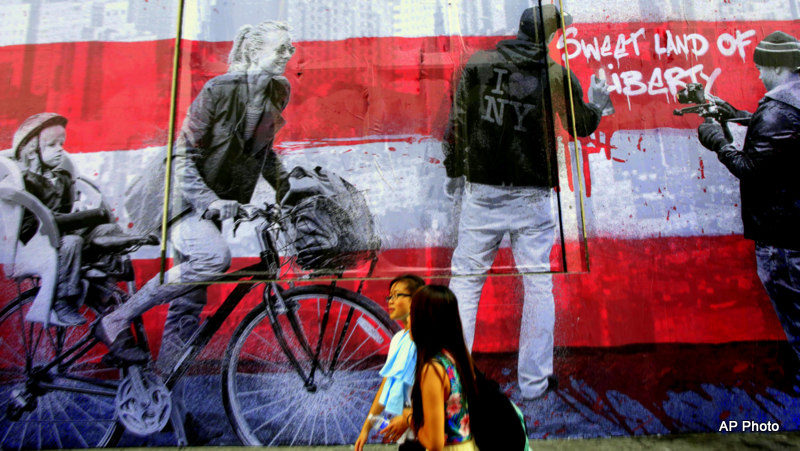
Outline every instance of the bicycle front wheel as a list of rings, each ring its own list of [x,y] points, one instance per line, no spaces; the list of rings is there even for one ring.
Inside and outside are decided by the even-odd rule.
[[[382,379],[379,372],[385,360],[391,339],[399,327],[374,301],[349,290],[327,286],[312,285],[292,288],[282,293],[284,308],[273,309],[262,303],[248,315],[235,332],[227,348],[222,378],[224,404],[234,430],[245,445],[326,445],[354,443]]]

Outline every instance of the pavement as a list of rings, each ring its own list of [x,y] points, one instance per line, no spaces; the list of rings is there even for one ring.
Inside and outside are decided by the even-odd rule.
[[[658,450],[666,451],[685,450],[711,450],[728,451],[742,449],[795,450],[800,448],[800,432],[779,433],[697,434],[682,434],[634,437],[621,437],[594,439],[573,440],[569,439],[539,440],[532,443],[533,449],[542,451],[553,450],[580,451],[588,450],[599,451]],[[350,446],[310,447],[276,447],[268,449],[279,451],[346,451],[354,449]],[[396,445],[366,445],[364,451],[383,451],[396,450]],[[196,447],[191,449],[219,451],[241,449],[233,446],[224,446],[220,447]],[[175,448],[152,448],[140,448],[147,451],[167,450]],[[124,448],[129,451],[136,448]]]
[[[716,345],[641,345],[616,348],[556,348],[555,365],[559,387],[534,401],[523,401],[516,383],[516,356],[512,354],[475,355],[477,366],[500,383],[502,389],[523,411],[533,449],[721,449],[800,449],[800,390],[796,378],[799,369],[791,365],[793,352],[784,341],[731,343]],[[275,447],[288,450],[350,450],[379,380],[374,371],[353,373],[344,379],[322,384],[316,394],[302,388],[300,379],[289,372],[254,376],[252,387],[246,376],[239,379],[241,393],[253,393],[256,398],[242,406],[280,446],[303,444],[307,447]],[[184,401],[198,423],[220,434],[208,444],[217,449],[240,445],[223,407],[219,363],[208,359],[195,366],[186,377]],[[113,416],[113,399],[101,406],[94,397],[81,402],[80,396],[62,407],[53,400],[41,400],[43,406],[52,407],[70,420],[63,425],[77,424],[85,437],[55,442],[47,436],[49,429],[36,429],[34,424],[0,424],[6,435],[18,435],[33,447],[52,448],[85,447],[80,439],[102,433],[104,428],[79,423],[81,410],[104,409]],[[140,438],[126,432],[117,446],[154,448],[174,444],[173,433],[164,432]],[[772,429],[768,434],[743,431],[744,424],[758,424]],[[396,447],[370,444],[368,450],[396,449]],[[337,446],[314,447],[325,443]]]
[[[516,384],[516,355],[476,355],[477,365],[498,382],[508,395],[522,408],[533,448],[600,449],[691,449],[696,446],[725,449],[754,446],[771,449],[785,445],[800,449],[800,397],[794,376],[798,371],[786,363],[791,361],[791,351],[785,342],[747,342],[716,345],[646,345],[617,348],[564,348],[556,350],[555,369],[560,382],[558,389],[535,401],[523,402]],[[219,376],[213,375],[195,375],[190,377],[187,389],[187,407],[207,424],[221,425],[224,434],[211,445],[236,445],[238,441],[227,420],[221,401]],[[741,432],[744,421],[771,425],[777,432],[764,434],[728,434],[719,431]],[[120,442],[124,446],[151,446],[161,444],[151,438],[145,443],[132,439]],[[356,437],[346,437],[341,443],[352,443]],[[320,449],[351,449],[347,446]],[[309,445],[326,443],[315,439]],[[317,449],[313,448],[276,448],[281,449]]]

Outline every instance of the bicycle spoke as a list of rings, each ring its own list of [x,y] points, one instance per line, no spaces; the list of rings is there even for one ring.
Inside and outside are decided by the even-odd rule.
[[[83,408],[68,397],[64,397],[66,402],[76,407],[79,413],[83,414],[84,417],[88,418],[88,422],[94,424],[96,424],[95,419],[84,409]]]
[[[64,338],[63,342],[64,344],[69,343],[71,338],[72,338],[75,333],[76,327],[75,328],[74,326],[67,329],[66,335]]]
[[[0,361],[8,364],[12,367],[16,367],[18,365],[13,362],[7,359],[1,358],[0,357]],[[19,374],[19,372],[14,372],[11,374]]]
[[[22,449],[25,441],[25,437],[27,433],[28,425],[29,427],[29,422],[24,422],[24,423],[22,432],[20,436],[19,446],[17,447],[18,451]]]
[[[377,372],[383,367],[383,363],[378,363],[369,367],[357,370],[360,372],[375,371],[375,377],[380,381],[380,377]],[[344,378],[338,380],[346,380],[356,378],[362,378],[357,374],[351,374]],[[354,363],[355,366],[366,359],[362,359]],[[341,370],[342,371],[349,371],[349,367]]]
[[[88,396],[84,395],[83,397],[87,399],[94,404],[106,410],[113,408],[113,401],[109,398],[101,398],[104,399],[108,399],[104,402],[100,400],[102,399],[97,396]],[[92,422],[96,424],[97,422],[106,419],[96,418],[92,418]]]
[[[380,352],[380,349],[376,349],[376,350],[361,359],[358,360],[354,363],[347,367],[343,369],[340,369],[340,371],[348,371],[350,370],[360,363],[365,361],[379,352]],[[355,352],[354,350],[354,352],[349,355],[352,356]],[[350,359],[348,359],[343,360],[346,361]]]
[[[63,449],[63,447],[57,427],[55,425],[55,418],[52,413],[51,399],[44,400],[47,402],[48,408],[46,411],[51,420],[50,426],[52,429],[58,445],[57,449]]]
[[[25,362],[27,366],[31,358],[30,351],[26,337],[26,322],[25,324],[23,308],[18,309],[19,317],[19,325],[17,330],[21,331],[23,345],[25,352]]]
[[[66,422],[70,428],[74,431],[76,436],[81,442],[84,447],[88,448],[89,446],[80,432],[71,421]],[[70,419],[70,417],[67,413],[63,406],[56,402],[56,406],[61,412],[65,418]]]
[[[244,352],[243,355],[248,356],[255,360],[255,361],[260,362],[264,364],[272,365],[280,368],[280,365],[276,364],[277,363],[267,361],[262,359],[262,358],[253,354],[249,352]]]
[[[0,345],[1,345],[6,348],[19,359],[19,363],[24,365],[25,361],[25,358],[21,355],[6,342],[4,338],[0,337]]]
[[[69,423],[69,425],[76,435],[84,447],[88,449],[89,445],[85,439],[85,438],[73,423]]]
[[[348,414],[343,416],[346,421],[350,423],[350,430],[360,430],[360,426],[353,423],[352,419],[350,417],[352,416]]]
[[[43,448],[42,437],[42,431],[41,412],[37,410],[37,421],[38,419],[39,423],[37,426],[37,449],[41,449]]]
[[[0,443],[6,443],[6,440],[8,436],[14,428],[16,425],[16,423],[12,423],[10,427],[9,427],[7,431],[4,435],[1,442]]]
[[[59,348],[58,344],[57,343],[56,337],[53,337],[53,335],[49,327],[47,331],[47,336],[49,340],[50,344],[50,345],[54,350]]]
[[[33,335],[36,325],[37,324],[32,322],[29,326],[29,334],[27,342],[27,345],[30,346],[30,353],[29,353],[31,360],[35,354],[37,350],[37,349],[33,347]]]
[[[281,398],[279,398],[267,404],[263,404],[247,410],[242,412],[242,414],[247,415],[249,414],[270,406],[275,404],[278,402],[288,398],[294,398],[297,396],[293,394],[287,394]]]
[[[251,332],[251,335],[254,335],[269,348],[272,350],[276,349],[275,343],[269,342],[269,341],[254,330],[254,331]],[[261,357],[257,356],[253,356],[259,359],[261,359]],[[248,354],[252,355],[251,353]]]
[[[257,428],[252,431],[255,433],[263,427],[272,422],[276,418],[282,417],[284,413],[290,410],[292,406],[296,405],[298,402],[298,398],[294,398],[294,402],[287,405],[285,409],[279,412],[266,420]],[[295,413],[297,410],[295,408]],[[270,444],[266,446],[271,446]]]
[[[373,394],[374,396],[375,391],[376,390],[360,388],[352,387],[348,387],[350,393],[354,392],[354,391],[363,393],[366,395]]]
[[[293,414],[288,418],[285,421],[283,426],[275,436],[273,439],[267,446],[273,446],[276,441],[283,433],[288,426],[292,424],[291,421],[298,413],[302,411],[302,409],[295,409]],[[291,405],[297,404],[297,400],[296,402]]]
[[[332,416],[334,417],[330,417],[334,422],[339,432],[340,438],[343,444],[346,440],[340,424],[336,416]]]
[[[312,441],[314,436],[314,430],[315,424],[313,421],[311,424],[311,430],[308,437],[308,441],[307,445],[312,445]],[[307,414],[307,417],[311,416]]]
[[[348,335],[341,347],[341,349],[347,349],[347,345],[349,344],[350,340],[355,332],[356,328],[355,324],[351,321],[351,327],[348,333]]]
[[[349,354],[346,358],[345,358],[341,360],[345,362],[350,361],[350,358],[356,354],[367,342],[363,341],[358,347]],[[376,350],[369,356],[367,356],[367,358],[377,353],[380,350]],[[363,362],[364,359],[359,360]]]
[[[297,441],[297,439],[300,434],[304,429],[304,426],[307,421],[309,417],[308,413],[307,411],[305,416],[304,416],[302,421],[297,425],[295,434],[291,441],[290,446],[294,446],[294,445]]]
[[[328,416],[324,417],[323,418],[322,426],[323,428],[324,439],[323,443],[330,443],[328,439],[328,432],[327,423]],[[308,444],[311,445],[311,443]]]
[[[273,387],[268,387],[270,388],[258,389],[259,390],[240,391],[239,390],[238,395],[243,396],[247,396],[255,394],[264,393],[269,393],[275,390],[274,389]]]
[[[33,348],[34,350],[38,350],[39,348],[39,344],[42,336],[44,332],[44,328],[40,328],[35,341]]]
[[[332,338],[334,341],[337,335],[341,335],[336,333],[337,329],[338,331],[342,311],[344,307],[342,304],[339,304],[339,312],[337,316],[336,323],[333,329]],[[334,351],[335,351],[334,347],[331,347],[328,353],[327,357],[326,362],[331,362],[333,357]]]

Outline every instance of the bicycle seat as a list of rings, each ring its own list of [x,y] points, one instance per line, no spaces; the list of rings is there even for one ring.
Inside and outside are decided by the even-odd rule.
[[[33,302],[25,317],[26,321],[40,322],[46,325],[62,325],[51,312],[52,302],[55,292],[57,277],[57,251],[59,244],[59,235],[58,228],[51,212],[36,198],[27,192],[0,186],[0,239],[3,245],[0,254],[0,262],[7,277],[17,280],[29,278],[39,278],[39,287]],[[18,240],[22,214],[26,209],[37,219],[38,227],[34,235],[25,243]]]

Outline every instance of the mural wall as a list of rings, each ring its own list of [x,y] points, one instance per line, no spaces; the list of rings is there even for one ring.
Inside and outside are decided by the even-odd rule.
[[[521,408],[532,439],[726,431],[729,419],[795,431],[798,427],[797,332],[797,183],[792,180],[799,126],[800,4],[797,0],[621,1],[375,1],[147,0],[9,0],[0,7],[1,146],[0,203],[2,217],[0,301],[1,437],[4,449],[181,444],[356,444],[404,319],[396,315],[394,277],[413,272],[430,283],[449,285],[457,297],[466,340],[478,364]],[[767,118],[761,107],[771,101],[776,112]]]

